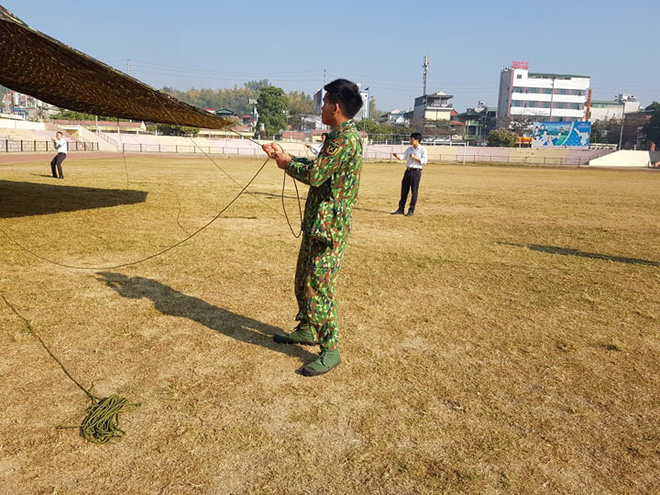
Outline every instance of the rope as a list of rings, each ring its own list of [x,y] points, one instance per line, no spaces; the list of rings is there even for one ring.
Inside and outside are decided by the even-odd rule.
[[[128,266],[139,264],[159,256],[179,246],[192,238],[215,222],[243,193],[251,184],[256,178],[265,166],[269,159],[268,157],[256,173],[235,197],[226,205],[208,222],[181,240],[153,254],[137,260],[111,266],[87,266],[71,265],[53,260],[40,255],[22,245],[11,237],[4,229],[0,228],[0,231],[13,243],[25,251],[37,258],[55,265],[71,269],[86,270],[111,270]]]
[[[120,437],[126,434],[119,427],[119,414],[133,411],[142,404],[136,403],[130,403],[124,398],[120,398],[118,395],[114,394],[99,400],[87,409],[88,413],[81,425],[62,425],[58,426],[59,429],[78,428],[82,437],[93,443],[102,444],[107,443],[115,437]]]
[[[38,259],[61,267],[80,270],[111,270],[139,264],[160,256],[170,251],[191,239],[213,223],[236,201],[240,198],[264,168],[269,159],[268,157],[251,179],[243,186],[214,161],[212,157],[203,150],[191,137],[191,141],[196,148],[233,182],[242,187],[239,193],[208,222],[181,240],[155,253],[137,260],[110,266],[90,266],[72,265],[47,258],[38,254],[19,243],[1,227],[0,231],[9,241]],[[301,237],[302,229],[296,235],[284,204],[284,193],[286,177],[286,173],[284,173],[282,192],[282,207],[289,229],[295,238]],[[295,178],[294,183],[299,210],[300,219],[302,217],[302,210],[300,196]],[[129,184],[127,160],[122,143],[122,152],[126,175],[127,189]],[[155,89],[153,93],[156,100],[166,112],[170,112],[162,103]],[[256,199],[269,208],[275,211],[271,206],[251,194]],[[250,138],[245,138],[259,146],[262,146],[258,142]],[[229,127],[230,131],[243,138],[241,134]],[[178,216],[177,223],[185,231],[179,222]],[[175,118],[170,114],[171,118],[177,122]]]
[[[189,138],[195,147],[221,171],[231,180],[240,186],[240,184],[220,166],[216,162],[210,155],[205,152],[203,148],[196,143],[191,135]],[[284,195],[286,176],[285,170],[283,174],[282,201],[282,208],[289,228],[292,234],[295,238],[299,238],[302,233],[302,227],[296,235],[287,213],[284,202]],[[153,89],[153,95],[156,100],[161,106],[178,125],[180,125],[177,120],[162,103],[159,93]],[[257,141],[241,134],[229,126],[227,129],[241,138],[249,141],[255,144],[261,148],[261,144]],[[300,217],[302,220],[302,210],[299,192],[295,178],[294,183],[299,210]],[[258,198],[253,196],[262,203],[275,211],[272,207]]]
[[[284,173],[283,177],[282,192],[281,197],[282,207],[287,223],[292,234],[295,238],[299,238],[302,234],[302,224],[297,234],[294,230],[290,220],[288,216],[284,201],[285,193],[286,173]],[[299,216],[302,220],[302,210],[300,198],[296,180],[294,179],[293,181],[296,192],[296,196],[298,201]]]
[[[87,410],[87,414],[80,425],[59,425],[58,429],[79,428],[81,436],[90,442],[102,444],[108,442],[115,437],[123,436],[125,432],[119,428],[119,414],[133,411],[142,404],[136,403],[129,403],[126,398],[121,398],[115,394],[104,398],[99,398],[95,396],[75,379],[60,360],[50,349],[34,328],[28,319],[24,316],[0,293],[5,303],[25,324],[30,334],[35,337],[51,358],[57,363],[68,378],[85,393],[92,403]]]

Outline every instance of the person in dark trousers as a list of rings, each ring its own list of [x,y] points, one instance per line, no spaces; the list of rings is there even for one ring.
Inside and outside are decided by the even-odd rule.
[[[411,192],[412,194],[407,216],[413,216],[418,196],[418,190],[421,177],[422,167],[428,162],[428,157],[426,148],[420,144],[423,136],[419,133],[412,133],[410,136],[410,142],[411,146],[406,149],[402,156],[397,153],[392,153],[397,160],[406,159],[406,170],[402,180],[401,195],[398,209],[391,214],[404,214],[405,206],[407,201],[408,193]]]
[[[274,335],[275,342],[285,344],[319,345],[321,351],[317,359],[305,365],[300,371],[304,376],[317,376],[328,372],[340,363],[339,348],[339,330],[335,289],[341,262],[350,235],[352,224],[352,211],[357,198],[362,164],[362,142],[352,119],[363,105],[358,86],[346,79],[338,79],[324,86],[326,92],[322,109],[322,122],[332,128],[318,156],[314,160],[289,155],[276,143],[262,145],[264,150],[290,176],[310,186],[307,197],[302,225],[302,237],[295,277],[295,292],[298,304],[296,319],[299,323],[293,333]]]
[[[63,179],[62,163],[67,155],[68,147],[67,142],[63,135],[63,133],[58,131],[56,134],[56,138],[51,138],[57,151],[56,156],[51,160],[50,164],[53,178]]]

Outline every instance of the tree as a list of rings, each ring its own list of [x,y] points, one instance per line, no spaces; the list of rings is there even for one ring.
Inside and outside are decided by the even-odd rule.
[[[244,84],[245,88],[249,89],[255,92],[259,92],[262,89],[266,87],[270,86],[268,79],[264,79],[260,81],[250,81]]]
[[[487,140],[488,142],[488,146],[499,147],[513,147],[518,136],[515,132],[503,128],[499,128],[494,130],[489,133]]]
[[[619,128],[616,133],[617,141],[617,144],[621,136],[621,149],[627,149],[629,150],[636,149],[640,143],[640,135],[644,126],[648,120],[648,116],[643,112],[634,112],[626,114],[622,123],[619,119]]]
[[[196,136],[199,132],[199,128],[186,126],[182,126],[169,124],[157,124],[156,128],[159,133],[163,135],[174,136]]]
[[[593,143],[610,144],[618,144],[619,138],[621,131],[621,119],[612,119],[606,120],[601,120],[593,122],[592,125],[590,141]]]
[[[93,121],[96,119],[96,115],[86,113],[69,110],[61,109],[60,111],[52,115],[52,120],[62,120],[85,121]]]
[[[600,120],[592,122],[590,136],[590,143],[604,143],[607,135],[607,130],[606,130],[604,122]]]
[[[257,109],[259,114],[258,127],[260,130],[262,125],[267,136],[274,136],[286,127],[287,123],[286,108],[287,110],[287,99],[283,90],[273,86],[265,86],[260,90],[258,98]]]
[[[648,142],[652,142],[656,144],[656,149],[660,148],[660,103],[654,101],[652,104],[646,107],[646,111],[653,111],[648,122],[643,127],[643,131],[646,136]]]
[[[249,103],[249,99],[256,99],[258,95],[257,91],[248,88],[220,89],[216,90],[206,89],[191,89],[185,92],[164,86],[163,91],[171,95],[180,100],[200,108],[228,109],[240,115],[251,113],[252,107]]]
[[[410,134],[417,130],[406,127],[394,125],[387,125],[376,122],[370,118],[368,119],[361,119],[355,123],[358,131],[368,133],[370,141],[379,142],[383,142],[387,141],[391,143],[395,142],[408,141]]]
[[[369,114],[370,118],[375,120],[377,121],[379,120],[383,113],[383,112],[378,110],[376,105],[376,101],[374,97],[372,97],[369,102]]]
[[[305,116],[313,114],[314,108],[313,101],[311,97],[302,92],[293,91],[288,93],[287,96],[288,122],[295,128],[300,128],[302,131],[302,120]]]

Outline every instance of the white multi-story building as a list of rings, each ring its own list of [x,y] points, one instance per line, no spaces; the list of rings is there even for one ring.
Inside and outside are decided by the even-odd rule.
[[[589,120],[593,122],[600,120],[620,120],[627,114],[639,112],[641,108],[640,103],[634,95],[626,94],[617,94],[614,101],[598,101],[592,100],[591,104]]]
[[[622,102],[614,101],[600,101],[592,100],[590,110],[589,119],[591,122],[600,121],[619,120],[623,117],[625,108],[624,104]]]
[[[581,121],[585,119],[585,113],[590,84],[590,76],[543,73],[534,73],[529,71],[529,63],[522,61],[514,61],[511,67],[507,67],[501,70],[498,104],[498,118],[507,117],[511,118],[520,117],[530,118],[536,121],[556,122],[561,121]]]

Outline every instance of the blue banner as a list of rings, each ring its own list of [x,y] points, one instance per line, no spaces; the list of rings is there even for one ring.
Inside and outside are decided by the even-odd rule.
[[[559,148],[569,147],[588,148],[590,140],[591,122],[576,121],[578,122],[536,122],[533,124],[532,141],[532,148]]]

